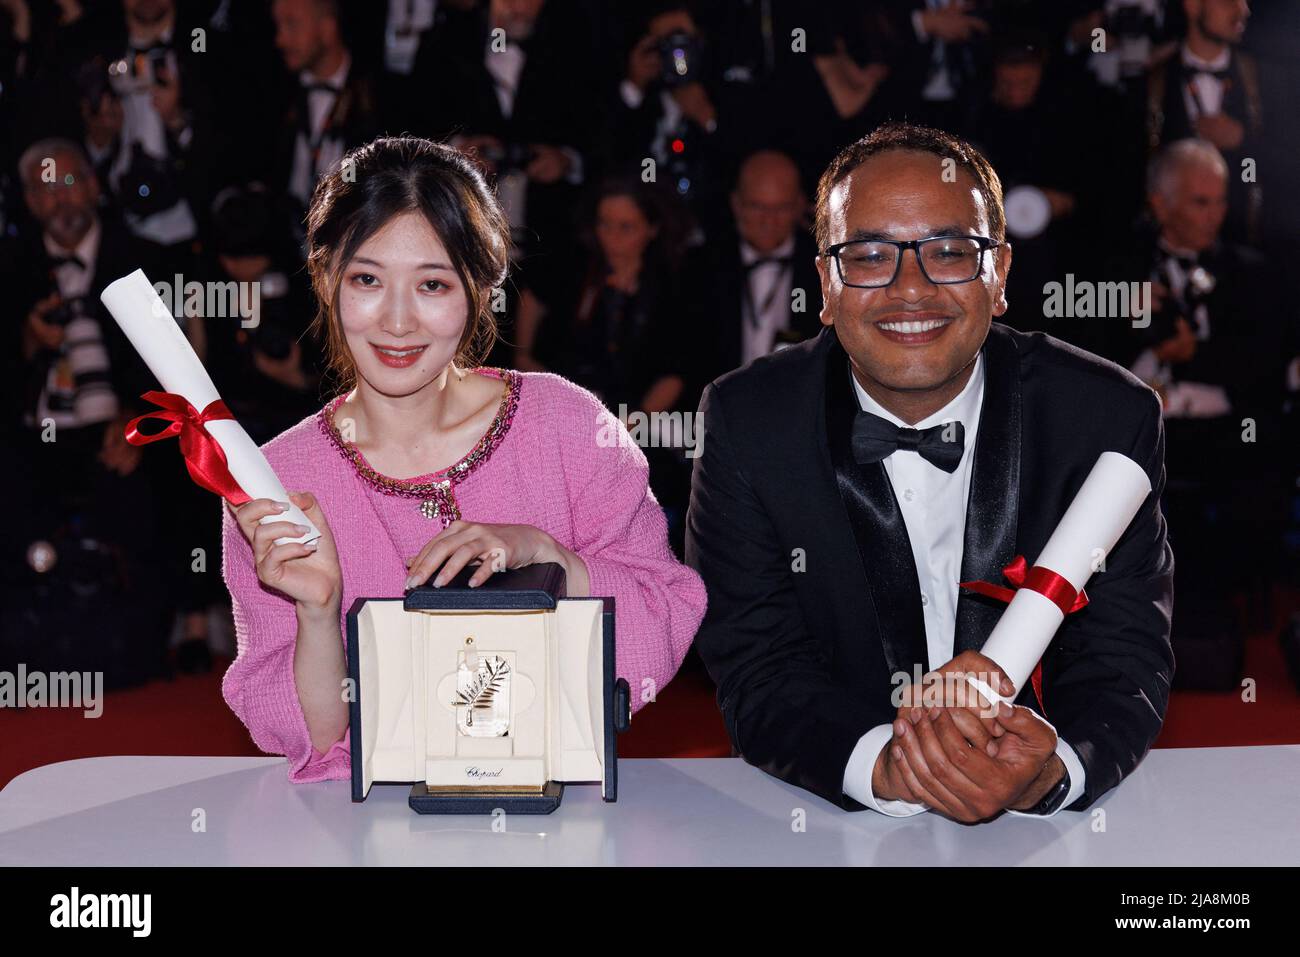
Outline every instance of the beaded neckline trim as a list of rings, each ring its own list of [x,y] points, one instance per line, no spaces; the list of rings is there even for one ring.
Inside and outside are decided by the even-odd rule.
[[[481,367],[471,371],[500,378],[505,384],[504,396],[490,425],[473,449],[455,463],[447,468],[410,479],[393,479],[374,470],[355,446],[343,438],[334,422],[334,415],[345,396],[340,396],[322,408],[318,414],[318,424],[331,443],[351,464],[365,482],[383,494],[424,499],[420,510],[429,518],[441,517],[453,520],[460,517],[452,492],[453,487],[463,481],[487,460],[503,440],[513,421],[517,409],[521,378],[515,370]]]

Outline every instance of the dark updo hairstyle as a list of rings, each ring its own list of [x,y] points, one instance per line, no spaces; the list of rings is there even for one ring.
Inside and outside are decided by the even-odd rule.
[[[443,243],[469,299],[467,322],[454,361],[463,368],[481,364],[495,342],[498,328],[489,304],[491,290],[504,284],[510,256],[510,228],[496,198],[471,160],[453,147],[416,137],[383,137],[350,151],[336,168],[317,183],[307,216],[307,265],[318,308],[311,330],[323,343],[329,369],[346,392],[356,384],[356,370],[338,320],[338,295],[345,267],[362,244],[395,216],[415,211],[424,217]]]

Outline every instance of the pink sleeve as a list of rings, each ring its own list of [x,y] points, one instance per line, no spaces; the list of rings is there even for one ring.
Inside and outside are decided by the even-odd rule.
[[[573,438],[566,467],[573,483],[574,550],[589,568],[590,595],[615,597],[616,673],[630,683],[633,713],[655,698],[675,675],[690,646],[705,612],[706,590],[697,572],[677,561],[668,544],[666,517],[648,485],[648,465],[644,454],[617,420],[610,417],[610,428],[619,430],[624,442],[602,444],[592,441],[591,434],[568,426]]]
[[[350,738],[348,732],[323,755],[314,750],[297,693],[293,670],[297,622],[293,601],[263,584],[257,578],[251,548],[223,502],[222,507],[222,572],[231,597],[238,654],[223,678],[222,693],[227,704],[248,729],[253,742],[266,753],[283,755],[289,760],[289,780],[298,783],[345,778],[350,776]]]

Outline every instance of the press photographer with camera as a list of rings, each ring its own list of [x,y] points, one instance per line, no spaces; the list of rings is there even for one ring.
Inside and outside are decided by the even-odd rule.
[[[1230,169],[1221,153],[1206,140],[1186,139],[1169,144],[1154,157],[1148,176],[1150,228],[1142,230],[1127,258],[1110,265],[1104,279],[1150,283],[1150,325],[1136,328],[1128,321],[1090,320],[1106,331],[1108,352],[1161,394],[1172,480],[1165,504],[1171,526],[1182,530],[1177,599],[1187,611],[1175,619],[1172,635],[1181,687],[1215,691],[1237,686],[1248,630],[1265,626],[1241,616],[1233,603],[1234,591],[1262,587],[1261,572],[1277,562],[1275,530],[1285,523],[1286,458],[1281,422],[1288,341],[1294,341],[1294,320],[1286,306],[1277,269],[1255,250],[1224,238],[1223,227],[1228,210]],[[1267,603],[1257,593],[1248,605],[1254,620],[1266,614]],[[1223,557],[1250,553],[1251,562],[1225,561]]]
[[[220,293],[213,297],[214,310],[204,317],[208,367],[223,398],[252,438],[261,445],[316,409],[323,361],[308,331],[311,303],[304,273],[298,268],[292,236],[285,234],[273,213],[270,195],[261,183],[223,189],[213,203],[211,237],[201,273]]]
[[[30,664],[103,668],[107,687],[136,683],[155,676],[161,671],[170,623],[171,590],[156,583],[169,572],[164,532],[158,521],[157,497],[175,482],[176,463],[146,460],[124,437],[126,421],[143,410],[140,394],[154,387],[153,379],[97,298],[108,282],[140,266],[157,276],[170,274],[161,249],[132,235],[118,219],[99,210],[100,186],[82,150],[70,140],[47,139],[35,142],[22,153],[18,166],[25,203],[35,228],[21,234],[3,259],[11,328],[20,342],[7,354],[18,402],[6,405],[12,421],[6,423],[24,467],[10,470],[6,499],[14,515],[13,548],[7,550],[2,578],[18,588],[0,630],[0,646]],[[83,613],[92,606],[101,626],[88,631]]]
[[[414,71],[416,88],[426,91],[423,114],[415,127],[423,135],[446,141],[472,155],[483,172],[494,179],[494,188],[510,223],[513,243],[523,253],[564,245],[572,235],[572,211],[588,173],[586,154],[592,144],[590,117],[573,98],[593,84],[586,72],[596,53],[589,24],[572,0],[490,0],[468,10],[450,9],[421,50]]]
[[[106,37],[97,39],[96,53],[78,72],[78,89],[84,132],[84,144],[106,188],[122,208],[126,224],[134,234],[164,246],[187,244],[197,237],[213,149],[210,126],[213,109],[209,99],[216,86],[203,78],[202,63],[219,75],[223,62],[218,43],[211,52],[194,50],[190,24],[181,22],[173,0],[124,0],[122,20],[114,22]]]
[[[710,202],[722,202],[724,184],[717,173],[724,151],[719,133],[720,116],[707,67],[706,42],[687,3],[669,2],[656,5],[627,55],[626,68],[611,109],[612,134],[605,140],[606,163],[615,168],[633,170],[647,157],[655,159],[657,181],[667,183],[707,220]]]

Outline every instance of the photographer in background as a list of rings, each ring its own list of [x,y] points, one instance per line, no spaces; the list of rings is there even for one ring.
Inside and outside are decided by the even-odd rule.
[[[1111,356],[1160,393],[1166,434],[1169,478],[1165,499],[1166,515],[1178,538],[1177,602],[1184,610],[1175,616],[1172,637],[1178,661],[1177,686],[1213,690],[1234,687],[1239,677],[1246,631],[1267,625],[1267,574],[1280,560],[1277,531],[1285,520],[1283,465],[1292,455],[1284,444],[1282,418],[1287,343],[1294,320],[1285,304],[1278,270],[1252,249],[1223,240],[1221,233],[1228,206],[1229,169],[1218,149],[1204,140],[1190,139],[1170,143],[1153,160],[1147,181],[1154,227],[1126,263],[1108,270],[1107,281],[1151,282],[1152,300],[1149,327],[1134,329],[1128,321],[1092,320],[1109,324]],[[1251,619],[1242,619],[1233,604],[1234,593],[1245,593]]]
[[[1046,283],[1058,280],[1073,263],[1084,261],[1092,233],[1085,233],[1076,213],[1088,178],[1083,171],[1097,163],[1087,142],[1080,142],[1075,125],[1087,102],[1076,102],[1070,92],[1053,83],[1048,37],[1037,29],[1005,29],[991,43],[992,66],[986,88],[964,108],[959,130],[992,161],[1003,184],[1008,232],[1013,243],[1016,266],[1007,279],[1007,299],[1024,307],[1041,299]],[[1023,308],[1003,321],[1023,331],[1042,329],[1079,346],[1079,332],[1069,320],[1055,319],[1047,325],[1039,310]]]
[[[1065,0],[1064,9],[1066,17],[1065,50],[1068,55],[1081,57],[1083,68],[1090,72],[1098,86],[1113,91],[1144,90],[1148,63],[1158,43],[1163,39],[1167,27],[1165,0]],[[1102,31],[1099,44],[1097,31]]]
[[[470,152],[493,183],[511,227],[512,239],[518,254],[566,250],[573,242],[573,211],[588,173],[586,156],[597,117],[580,102],[597,81],[588,72],[596,51],[591,29],[574,0],[489,0],[470,10],[452,10],[421,48],[414,70],[415,86],[424,92],[425,112],[416,132]]]
[[[134,234],[167,247],[192,243],[199,235],[198,211],[205,208],[209,165],[214,152],[210,133],[214,105],[207,100],[217,87],[201,73],[201,64],[211,63],[212,76],[221,75],[219,45],[212,38],[201,52],[192,52],[192,33],[179,23],[174,0],[123,0],[124,17],[103,41],[98,53],[78,72],[78,88],[86,147],[102,180],[123,210],[125,222]]]
[[[319,178],[336,168],[346,151],[366,142],[384,130],[377,80],[362,65],[355,62],[342,28],[342,5],[336,0],[276,0],[271,5],[275,44],[282,62],[277,91],[270,97],[279,109],[274,119],[274,133],[267,136],[274,145],[263,158],[271,165],[250,164],[249,170],[277,186],[281,208],[301,243],[305,238],[303,217]]]
[[[709,72],[707,45],[687,3],[670,1],[655,5],[627,55],[626,70],[613,99],[603,162],[610,169],[639,176],[644,159],[654,158],[657,182],[665,184],[684,200],[702,223],[710,223],[725,218],[725,123],[719,111],[713,73]]]
[[[265,187],[259,183],[223,190],[213,202],[211,239],[203,276],[225,287],[235,283],[236,296],[223,296],[220,300],[250,314],[204,316],[208,352],[206,363],[224,400],[255,442],[261,445],[320,407],[318,395],[323,362],[313,337],[305,335],[313,312],[312,301],[296,263],[291,237],[278,234]]]
[[[1248,0],[1182,0],[1187,19],[1186,32],[1177,44],[1163,50],[1153,58],[1147,91],[1148,141],[1151,150],[1180,139],[1195,137],[1209,141],[1222,153],[1230,169],[1228,214],[1224,234],[1233,240],[1258,245],[1263,197],[1261,183],[1243,178],[1243,161],[1258,158],[1265,133],[1264,106],[1258,63],[1251,55],[1239,50],[1250,14]]]
[[[6,484],[15,527],[6,547],[3,576],[8,594],[0,634],[6,657],[36,667],[104,670],[106,686],[130,684],[155,676],[162,668],[171,611],[170,589],[158,585],[174,564],[167,555],[157,496],[175,481],[176,461],[163,455],[150,460],[124,438],[125,422],[145,409],[140,394],[155,387],[152,377],[98,299],[105,285],[139,267],[154,275],[170,275],[160,248],[131,235],[121,222],[98,212],[99,183],[80,148],[72,141],[51,139],[35,142],[23,152],[18,167],[25,202],[36,228],[3,257],[10,328],[18,340],[5,356],[16,367],[5,376],[19,391],[7,404],[7,429],[23,468],[10,469]]]
[[[670,542],[679,549],[684,535],[683,517],[689,493],[690,461],[685,458],[685,436],[677,433],[671,414],[685,412],[691,355],[708,348],[708,331],[690,328],[691,316],[682,279],[684,215],[672,190],[631,177],[614,177],[600,184],[585,205],[581,235],[583,250],[572,263],[520,273],[522,289],[513,366],[529,371],[552,371],[593,392],[612,414],[624,419],[635,431],[638,418],[646,423],[644,452],[649,464],[649,484],[668,519]]]
[[[201,314],[186,318],[195,327],[192,341],[203,341],[203,360],[228,407],[256,444],[263,444],[319,408],[320,360],[312,337],[304,336],[313,308],[295,259],[292,236],[278,234],[268,194],[261,184],[224,189],[214,200],[205,254],[198,272],[206,293]],[[184,566],[175,586],[182,619],[175,659],[181,671],[198,672],[210,669],[213,650],[211,613],[225,595],[216,574],[193,574]],[[220,512],[209,493],[190,481],[175,486],[172,509],[187,516],[185,538],[176,551],[181,559],[198,546],[209,556],[220,555]]]

